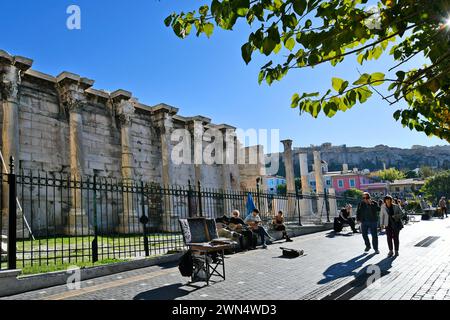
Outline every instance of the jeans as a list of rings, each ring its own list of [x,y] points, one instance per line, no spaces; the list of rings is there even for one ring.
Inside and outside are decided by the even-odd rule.
[[[366,247],[369,248],[371,247],[368,235],[369,228],[370,230],[372,238],[373,249],[378,251],[378,234],[377,230],[378,226],[378,224],[375,220],[375,222],[362,222],[361,224],[361,228],[362,234]]]
[[[265,243],[265,238],[266,236],[270,238],[270,236],[265,229],[261,226],[260,226],[255,230],[252,231],[255,232],[257,234],[261,237],[262,244],[264,245]]]
[[[394,246],[396,252],[400,251],[399,250],[399,230],[396,230],[391,227],[387,226],[389,227],[386,227],[386,233],[388,244],[389,250],[392,251]]]

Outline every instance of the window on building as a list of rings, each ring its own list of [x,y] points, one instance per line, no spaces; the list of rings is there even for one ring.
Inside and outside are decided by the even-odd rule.
[[[327,186],[331,186],[331,181],[330,180],[326,180],[326,184]]]
[[[344,186],[344,181],[341,179],[339,179],[338,182],[338,186],[339,188],[343,188]]]
[[[351,179],[349,180],[350,186],[351,187],[353,187],[351,188],[355,187],[355,179]]]

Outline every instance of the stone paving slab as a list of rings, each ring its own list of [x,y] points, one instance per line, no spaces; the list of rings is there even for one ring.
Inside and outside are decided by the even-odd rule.
[[[401,299],[412,300],[441,299],[450,300],[450,219],[437,219],[407,225],[401,232],[401,247],[400,256],[396,258],[387,258],[386,235],[379,236],[381,254],[363,253],[364,244],[360,234],[335,234],[329,231],[296,237],[292,243],[277,242],[269,246],[266,250],[262,249],[226,256],[226,281],[212,282],[208,288],[204,282],[188,283],[189,279],[181,276],[175,264],[154,266],[81,282],[81,290],[69,290],[65,285],[4,298],[6,299],[58,299],[89,300],[95,299],[140,300],[209,300],[213,299],[238,301],[243,300],[354,299],[358,300]],[[282,259],[280,247],[286,247],[305,250],[305,255],[294,259]],[[428,247],[415,247],[415,244],[429,236],[437,236],[440,238]],[[379,267],[381,278],[373,279],[373,266]]]

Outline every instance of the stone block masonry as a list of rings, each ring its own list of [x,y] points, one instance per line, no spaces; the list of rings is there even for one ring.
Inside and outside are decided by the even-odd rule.
[[[204,187],[221,189],[225,187],[232,189],[239,189],[240,169],[246,169],[238,164],[232,165],[214,164],[210,165],[178,164],[171,163],[171,151],[178,141],[171,141],[171,134],[175,129],[185,128],[194,136],[190,123],[195,120],[202,133],[211,127],[224,128],[234,128],[226,125],[213,125],[210,119],[203,117],[185,117],[178,115],[178,109],[165,104],[150,106],[140,103],[130,92],[120,89],[111,93],[93,88],[94,81],[70,72],[63,72],[55,77],[31,69],[33,60],[8,54],[0,49],[0,80],[1,106],[0,111],[1,147],[5,160],[14,155],[17,169],[36,174],[38,170],[51,174],[68,174],[75,179],[89,175],[122,179],[131,179],[167,185],[175,184],[186,185],[200,179]],[[66,201],[55,199],[56,203],[65,202],[59,209],[69,211],[69,216],[57,223],[65,224],[75,219],[82,222],[84,231],[91,233],[90,225],[92,221],[76,201]],[[119,221],[133,219],[131,225],[138,226],[137,216],[125,198],[121,211],[117,213]],[[7,214],[8,186],[4,184],[2,188],[3,204],[2,213],[4,219]],[[42,214],[36,211],[29,218],[33,226],[42,224],[43,220]],[[161,214],[168,220],[176,219],[170,211]],[[67,234],[77,233],[76,223],[74,228],[63,228]],[[34,201],[31,191],[23,197],[29,201]],[[81,198],[80,191],[75,191],[70,199]],[[120,231],[127,232],[126,228],[118,227]],[[166,225],[177,225],[169,220]],[[201,141],[202,146],[208,145],[206,141]]]

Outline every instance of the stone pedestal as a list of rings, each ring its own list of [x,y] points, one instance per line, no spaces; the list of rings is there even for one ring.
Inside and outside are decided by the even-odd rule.
[[[93,235],[94,233],[93,227],[90,225],[88,217],[85,211],[81,209],[71,209],[69,213],[68,218],[67,224],[64,230],[66,235],[75,236],[84,236]]]
[[[328,191],[328,200],[330,212],[330,220],[332,220],[338,214],[338,210],[336,197],[335,190],[334,188],[329,188]]]

